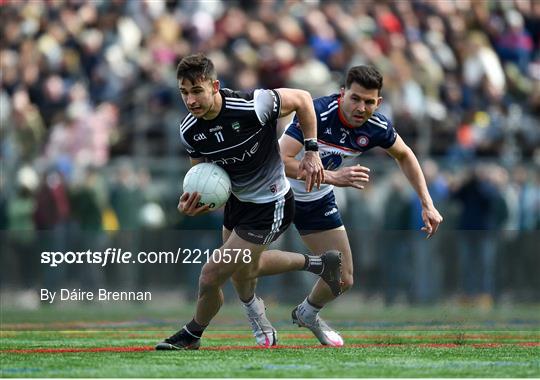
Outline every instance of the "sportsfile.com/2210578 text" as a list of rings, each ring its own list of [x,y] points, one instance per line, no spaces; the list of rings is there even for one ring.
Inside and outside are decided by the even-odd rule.
[[[41,264],[45,264],[51,267],[56,267],[62,264],[96,264],[101,266],[105,266],[111,264],[203,264],[208,262],[235,263],[249,263],[252,259],[250,249],[195,249],[179,248],[175,251],[140,251],[135,254],[129,251],[125,251],[120,248],[108,248],[103,251],[94,251],[90,250],[82,251],[45,251],[41,252]]]

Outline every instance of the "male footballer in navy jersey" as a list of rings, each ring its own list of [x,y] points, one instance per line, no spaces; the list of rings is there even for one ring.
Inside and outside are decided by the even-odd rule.
[[[313,253],[321,253],[333,249],[343,253],[342,272],[342,291],[349,289],[353,283],[353,266],[350,246],[333,193],[333,186],[362,188],[369,179],[369,169],[360,165],[343,167],[344,160],[358,157],[364,152],[377,146],[383,148],[394,158],[421,200],[422,208],[423,230],[430,236],[435,233],[443,218],[432,203],[421,168],[415,155],[396,132],[390,120],[376,110],[383,100],[380,94],[383,81],[382,75],[372,66],[355,66],[348,71],[345,86],[339,93],[313,100],[317,121],[317,136],[319,153],[325,170],[324,184],[310,192],[305,190],[304,177],[298,175],[299,166],[306,153],[303,142],[305,135],[301,128],[302,120],[295,118],[279,141],[283,161],[294,192],[296,206],[294,223],[305,243]],[[307,298],[292,311],[293,322],[312,331],[323,345],[340,346],[344,344],[343,338],[318,315],[321,308],[336,297],[325,283],[318,281]],[[269,255],[265,251],[260,258],[258,276],[287,271],[280,253]]]
[[[232,249],[250,250],[250,263],[217,261],[218,255],[203,266],[199,280],[199,293],[194,318],[177,332],[155,346],[160,350],[199,349],[202,334],[223,303],[222,285],[230,278],[242,300],[257,342],[260,346],[271,346],[277,343],[276,332],[266,317],[264,303],[255,293],[257,267],[261,253],[292,223],[294,215],[294,197],[280,156],[277,135],[277,118],[296,112],[305,140],[306,153],[299,163],[297,175],[305,177],[305,192],[324,182],[324,171],[317,149],[316,117],[310,95],[306,91],[285,88],[274,90],[259,89],[245,93],[221,88],[212,61],[200,53],[183,58],[177,68],[177,78],[182,98],[189,112],[180,124],[180,139],[190,156],[192,165],[204,162],[212,162],[220,166],[229,174],[232,185],[232,194],[225,207],[223,229],[223,245],[219,250]],[[332,249],[320,256],[272,250],[268,253],[279,255],[278,264],[287,270],[306,270],[319,275],[336,296],[341,290],[341,253]],[[199,205],[200,195],[196,193],[182,193],[178,207],[180,212],[193,217],[209,210],[209,205]]]

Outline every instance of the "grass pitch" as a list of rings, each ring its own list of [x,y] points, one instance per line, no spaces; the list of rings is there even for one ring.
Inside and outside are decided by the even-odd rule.
[[[253,339],[238,305],[231,305],[222,311],[212,329],[205,334],[201,351],[153,352],[154,344],[179,329],[174,315],[187,320],[191,307],[174,310],[153,310],[141,308],[106,309],[89,314],[89,306],[63,310],[51,308],[30,312],[2,310],[0,362],[2,377],[370,377],[540,377],[540,335],[539,308],[511,308],[484,314],[469,310],[448,309],[444,315],[442,308],[416,309],[398,309],[376,308],[360,314],[343,311],[325,315],[343,333],[347,347],[337,349],[321,347],[308,330],[293,328],[288,320],[289,308],[271,308],[269,315],[279,330],[280,346],[270,349],[255,348]]]

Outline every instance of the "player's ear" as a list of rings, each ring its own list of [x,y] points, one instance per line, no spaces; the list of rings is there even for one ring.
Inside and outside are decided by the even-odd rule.
[[[212,82],[213,92],[214,94],[218,92],[220,88],[220,84],[219,80],[215,80]]]
[[[383,97],[378,97],[376,105],[377,107],[381,105],[379,104],[382,104],[383,100]]]
[[[342,87],[340,89],[340,96],[343,97],[345,93],[345,89],[346,88]]]

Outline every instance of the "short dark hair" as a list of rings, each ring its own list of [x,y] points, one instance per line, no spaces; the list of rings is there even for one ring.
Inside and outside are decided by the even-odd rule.
[[[194,83],[198,80],[217,80],[217,74],[213,62],[202,53],[198,53],[184,57],[177,66],[177,79],[185,78]]]
[[[383,85],[383,75],[374,67],[372,66],[362,65],[359,66],[355,66],[350,69],[347,74],[346,83],[346,89],[349,89],[352,85],[353,82],[355,82],[367,89],[377,89],[379,95]]]

